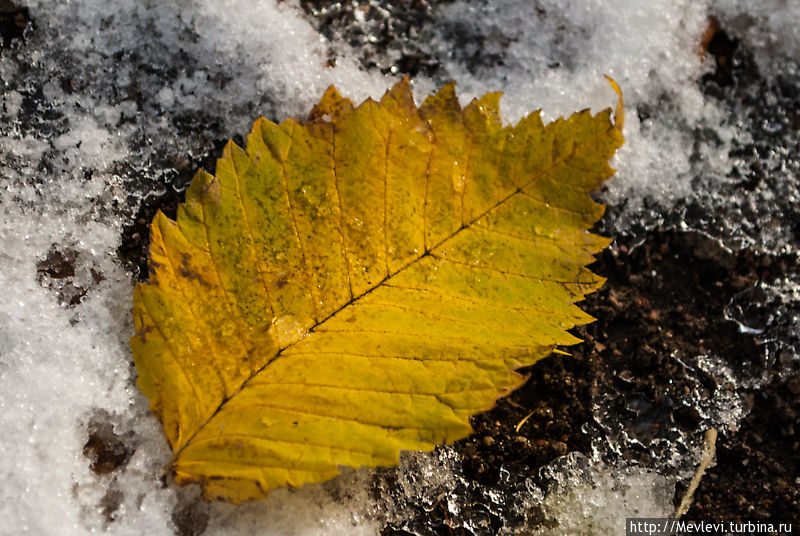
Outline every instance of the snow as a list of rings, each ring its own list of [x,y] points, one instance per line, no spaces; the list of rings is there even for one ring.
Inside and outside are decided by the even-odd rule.
[[[774,74],[780,71],[782,67],[780,58],[796,58],[800,52],[800,28],[796,25],[800,17],[800,4],[791,0],[765,0],[754,6],[746,0],[714,0],[712,5],[714,13],[722,23],[729,27],[748,44],[754,52],[760,70]]]
[[[175,505],[193,505],[195,491],[160,482],[169,453],[159,426],[134,384],[128,339],[132,332],[129,311],[134,278],[117,256],[122,228],[134,220],[141,201],[169,186],[175,163],[187,158],[193,165],[225,138],[242,137],[258,114],[277,120],[305,115],[330,83],[355,101],[378,96],[397,79],[360,66],[357,48],[322,37],[294,1],[186,0],[179,2],[104,0],[42,1],[19,1],[28,8],[36,27],[0,53],[0,75],[3,85],[0,131],[0,283],[4,299],[0,307],[0,508],[1,534],[171,534],[176,530]],[[650,206],[669,206],[694,195],[690,157],[696,149],[692,132],[699,127],[716,131],[721,147],[703,148],[706,169],[730,169],[727,147],[744,136],[714,101],[705,97],[695,81],[711,68],[699,50],[710,12],[749,43],[762,72],[775,73],[775,58],[793,58],[800,52],[800,5],[787,0],[752,3],[739,0],[592,0],[501,0],[491,3],[461,1],[443,4],[423,46],[443,66],[436,75],[419,75],[412,80],[418,100],[447,79],[456,79],[463,101],[487,91],[503,90],[503,114],[510,122],[539,107],[549,119],[587,107],[597,111],[616,102],[603,74],[611,75],[626,94],[626,144],[613,161],[619,171],[604,194],[606,202],[624,207],[617,224],[622,232]],[[266,534],[295,535],[378,534],[382,519],[403,517],[370,493],[370,470],[348,472],[332,485],[277,491],[264,501],[242,507],[202,503],[197,507],[207,518],[206,535]],[[635,510],[667,516],[672,483],[648,468],[622,467],[579,470],[586,463],[573,457],[561,463],[561,487],[545,499],[544,509],[567,525],[579,523],[589,505],[608,519]],[[123,470],[110,475],[93,473],[83,452],[91,419],[101,414],[135,449]],[[436,456],[408,455],[400,472],[429,470],[425,485],[445,487],[452,474],[454,452],[446,449]],[[76,256],[69,290],[60,278],[41,273],[40,265],[52,250]],[[495,50],[505,56],[502,64],[488,61],[475,68],[468,58]],[[452,29],[470,34],[479,45],[454,45]],[[68,298],[84,292],[76,306],[59,302],[59,292]],[[420,490],[402,478],[404,495],[412,496]],[[734,399],[726,402],[734,421],[741,412]],[[337,50],[335,66],[328,63],[329,50]],[[647,117],[637,112],[645,106],[656,111]],[[588,496],[575,496],[574,489],[591,489]],[[530,503],[542,498],[539,491],[531,490]]]
[[[603,534],[621,534],[625,529],[625,519],[630,517],[649,518],[667,518],[673,514],[671,502],[675,492],[673,482],[653,471],[621,463],[614,467],[595,462],[577,453],[571,453],[554,463],[545,470],[546,476],[551,482],[551,490],[541,503],[542,512],[545,517],[558,522],[558,533],[579,536],[591,536]],[[538,536],[552,534],[552,528],[541,528],[533,533]]]

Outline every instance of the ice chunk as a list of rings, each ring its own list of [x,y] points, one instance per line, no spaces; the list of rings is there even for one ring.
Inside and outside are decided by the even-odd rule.
[[[578,536],[599,536],[625,532],[625,517],[670,517],[673,513],[671,502],[675,492],[674,482],[652,470],[643,467],[631,466],[621,462],[614,466],[609,466],[574,452],[543,469],[545,476],[550,482],[550,489],[539,507],[542,518],[531,533],[536,535],[567,534]]]

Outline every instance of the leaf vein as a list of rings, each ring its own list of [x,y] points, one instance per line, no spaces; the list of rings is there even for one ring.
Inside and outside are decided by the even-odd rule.
[[[288,187],[288,180],[286,176],[285,162],[289,157],[290,151],[293,145],[295,124],[291,123],[289,139],[289,145],[286,151],[286,160],[281,160],[280,172],[282,184],[291,221],[292,230],[300,251],[302,264],[306,282],[306,287],[303,292],[309,299],[314,315],[315,322],[319,321],[319,317],[314,298],[310,290],[312,283],[311,273],[305,253],[305,249],[300,236],[295,213]]]
[[[192,398],[198,415],[201,414],[199,402],[200,398],[196,387],[184,368],[184,364],[178,357],[178,355],[170,339],[166,337],[161,327],[154,319],[146,300],[142,300],[142,304],[146,313],[151,320],[161,338],[164,342],[169,354],[177,365],[187,383],[190,387],[194,396]],[[179,424],[182,419],[178,419]]]
[[[554,210],[571,214],[585,219],[586,215],[580,212],[576,211],[563,207],[555,206],[534,196],[531,194],[522,190],[515,192],[523,196],[532,200],[550,210]]]
[[[459,361],[476,363],[480,362],[497,361],[502,361],[506,358],[497,358],[495,357],[483,359],[464,359],[460,358],[450,359],[438,359],[426,357],[400,356],[392,356],[369,354],[358,354],[350,352],[340,352],[293,352],[283,355],[287,358],[297,356],[316,356],[333,355],[355,357],[361,357],[371,359],[388,359],[423,362],[455,362]]]
[[[352,391],[367,392],[392,395],[402,395],[426,397],[436,397],[455,394],[488,391],[494,392],[498,389],[495,386],[475,389],[464,389],[456,391],[434,392],[421,392],[401,391],[382,389],[377,389],[373,387],[358,387],[346,385],[336,385],[301,382],[265,382],[261,381],[253,385],[264,386],[270,385],[287,387],[288,386],[307,387],[329,389]]]
[[[166,247],[164,249],[164,256],[167,260],[172,275],[178,286],[194,322],[199,325],[207,323],[201,320],[192,307],[192,302],[189,298],[182,280],[178,276],[173,262]],[[225,393],[228,394],[228,386],[221,369],[218,361],[220,360],[215,348],[205,330],[202,330],[203,336],[210,351],[212,358],[211,360],[218,378],[222,384]],[[180,233],[179,229],[174,230]]]
[[[520,305],[511,306],[489,301],[472,299],[467,297],[443,292],[438,292],[432,289],[429,289],[391,284],[386,282],[385,286],[388,287],[428,293],[453,299],[466,301],[478,305],[485,306],[487,305],[496,307],[521,311],[534,311],[538,309],[534,307],[527,307]]]
[[[439,338],[453,340],[465,341],[476,340],[476,335],[472,333],[468,335],[461,336],[447,335],[439,333],[420,333],[400,331],[374,330],[370,329],[326,329],[319,332],[330,333],[379,333],[393,335],[409,335],[427,338]],[[493,339],[485,339],[486,342],[494,342]]]
[[[424,310],[417,309],[390,302],[373,302],[371,303],[364,303],[354,304],[354,308],[377,307],[383,308],[384,307],[405,311],[434,320],[444,320],[474,326],[485,328],[487,324],[483,322],[472,322],[468,321],[463,318],[450,316]],[[495,329],[493,331],[497,333],[504,333],[519,334],[518,332]]]
[[[211,258],[211,263],[223,294],[225,300],[226,306],[232,317],[238,319],[232,323],[237,326],[236,330],[238,334],[236,338],[247,356],[247,346],[245,343],[245,337],[242,330],[243,322],[239,314],[234,310],[228,289],[224,285],[218,266],[218,260],[212,249],[209,236],[206,209],[206,203],[201,203],[201,212],[203,217],[202,224],[206,246],[206,250]]]
[[[465,227],[464,214],[464,200],[468,184],[470,170],[472,158],[472,154],[474,147],[475,133],[470,130],[470,136],[469,147],[467,151],[467,158],[463,178],[464,182],[460,193],[460,215],[459,219],[461,223],[461,228]]]
[[[272,442],[315,447],[359,453],[371,456],[372,452],[358,449],[336,446],[330,444],[318,443],[305,440],[299,441],[258,436],[253,434],[231,433],[222,433],[218,436],[205,438],[197,440],[192,446],[197,446],[206,443],[218,441],[224,438],[240,438],[256,440],[266,442]],[[311,415],[321,417],[327,419],[335,419],[331,417],[291,410],[275,406],[259,404],[257,405],[248,405],[247,408],[259,408],[281,410],[294,413]],[[353,421],[363,425],[379,427],[381,426],[362,422],[347,418],[336,416],[337,420]]]
[[[457,260],[440,256],[432,252],[430,256],[445,262],[449,262],[463,266],[469,267],[470,269],[498,273],[504,275],[509,275],[542,282],[549,282],[563,284],[570,284],[589,285],[589,283],[582,283],[578,281],[560,280],[536,276],[523,273],[512,272],[488,266],[484,264],[478,265],[471,263]],[[574,266],[578,266],[577,262]]]
[[[336,135],[335,129],[331,128],[331,137],[330,141],[331,147],[331,160],[334,183],[334,191],[336,195],[335,200],[339,217],[339,230],[342,241],[341,253],[345,264],[349,292],[351,301],[355,299],[352,284],[351,270],[347,255],[347,245],[345,235],[343,219],[344,217],[344,210],[339,188],[339,180],[336,162],[336,145],[335,141]]]
[[[435,144],[431,149],[426,165],[425,176],[425,190],[423,204],[423,252],[427,253],[430,251],[427,244],[427,217],[428,201],[431,169],[431,165],[435,151]]]
[[[242,211],[242,215],[253,254],[257,264],[256,272],[264,290],[271,313],[274,318],[275,310],[272,298],[263,274],[267,272],[264,266],[263,257],[256,248],[256,243],[255,238],[241,191],[240,175],[235,163],[233,155],[231,153],[231,166],[235,180],[236,190],[235,189],[236,196]]]

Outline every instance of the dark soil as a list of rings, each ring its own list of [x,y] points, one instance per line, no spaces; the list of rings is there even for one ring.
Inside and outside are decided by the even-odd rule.
[[[83,454],[89,461],[89,465],[92,471],[99,475],[109,474],[122,468],[128,463],[135,450],[133,443],[133,433],[129,431],[119,432],[120,425],[115,425],[116,417],[103,410],[98,410],[90,419],[87,425],[87,432],[88,438],[83,449]]]
[[[13,40],[24,38],[25,34],[33,29],[33,23],[30,17],[28,8],[19,6],[9,0],[0,0],[0,37],[2,37],[2,47],[9,47]]]
[[[315,23],[319,32],[333,42],[339,37],[360,52],[360,64],[367,69],[379,69],[382,73],[406,74],[412,77],[420,73],[434,75],[439,69],[439,61],[430,55],[421,44],[421,31],[434,22],[433,7],[453,0],[405,0],[393,2],[341,2],[333,0],[301,0],[300,5]],[[328,63],[333,66],[336,62],[336,53],[332,49],[329,53]]]
[[[48,252],[45,258],[39,261],[36,266],[39,283],[57,294],[59,304],[67,306],[75,306],[82,302],[91,288],[104,280],[105,276],[91,262],[84,259],[79,259],[79,251],[72,246],[61,246],[54,244]],[[79,264],[83,265],[89,264],[90,278],[84,283],[76,283],[76,268]]]
[[[719,440],[717,446],[717,465],[707,472],[695,497],[694,505],[686,516],[691,519],[723,518],[734,519],[753,519],[764,521],[798,523],[800,511],[800,434],[800,373],[781,378],[750,395],[752,409],[739,431]]]

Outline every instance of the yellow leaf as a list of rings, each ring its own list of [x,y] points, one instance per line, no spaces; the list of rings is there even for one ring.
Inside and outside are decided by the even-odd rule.
[[[198,171],[174,222],[159,212],[151,225],[150,280],[135,287],[133,311],[136,333],[131,342],[140,385],[161,421],[174,454],[170,465],[178,483],[200,482],[207,496],[237,503],[262,497],[277,486],[297,486],[334,477],[342,466],[397,464],[400,450],[430,450],[437,444],[462,438],[471,433],[469,416],[492,407],[497,399],[521,385],[525,377],[514,371],[578,340],[566,330],[592,320],[574,304],[603,283],[585,267],[609,241],[587,231],[605,210],[587,195],[613,173],[607,162],[622,142],[620,104],[615,125],[608,110],[592,116],[587,110],[544,126],[537,112],[505,128],[500,122],[499,94],[489,94],[461,109],[451,83],[417,108],[405,79],[377,102],[369,100],[356,107],[331,87],[304,122],[256,120],[244,149],[228,143],[213,175]]]

